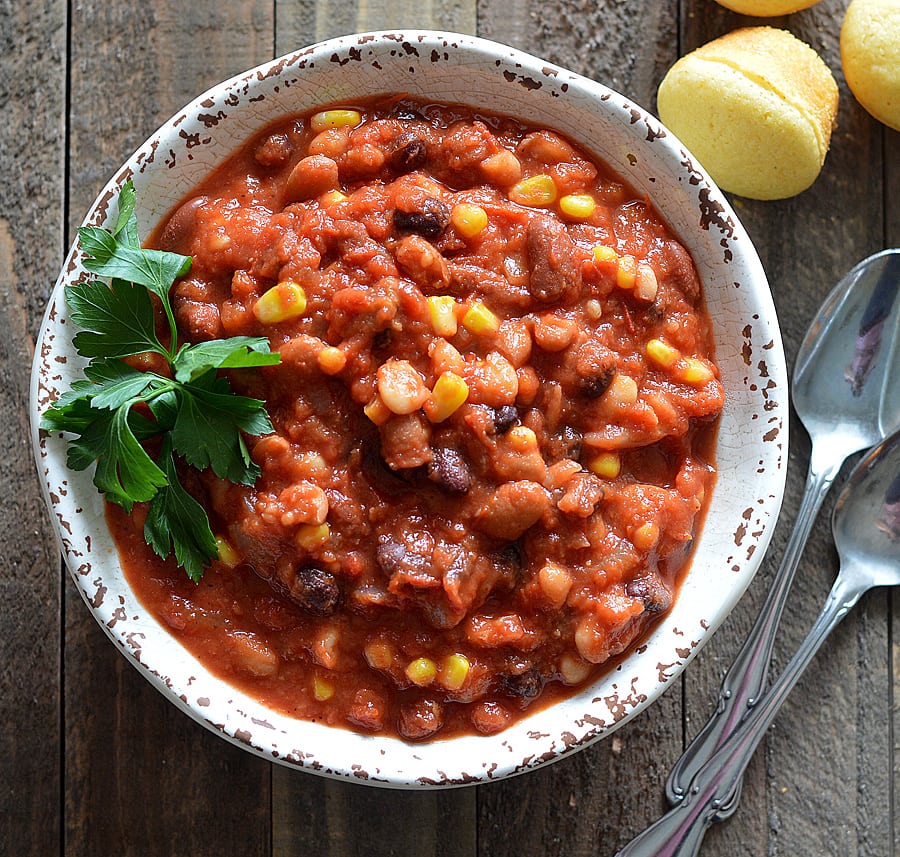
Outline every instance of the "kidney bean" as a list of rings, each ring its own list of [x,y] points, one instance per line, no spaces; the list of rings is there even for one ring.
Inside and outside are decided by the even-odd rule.
[[[433,197],[425,197],[420,210],[408,211],[398,209],[394,211],[393,220],[396,230],[402,234],[417,234],[429,239],[433,239],[441,235],[450,223],[450,209],[441,201]]]
[[[425,142],[412,131],[405,131],[397,137],[388,158],[390,166],[398,173],[406,173],[414,171],[423,166],[427,159],[427,151]]]
[[[625,587],[626,594],[633,598],[637,598],[643,601],[645,610],[649,613],[658,613],[667,611],[671,604],[671,595],[667,587],[657,576],[651,574],[644,577],[637,578],[628,582]]]
[[[401,706],[397,726],[398,731],[402,737],[412,740],[421,740],[430,736],[439,730],[443,724],[444,716],[443,705],[437,700],[429,698],[423,698],[412,703],[408,703]]]
[[[327,571],[314,566],[306,566],[298,569],[295,573],[295,579],[289,590],[289,596],[294,603],[317,616],[328,616],[334,613],[340,600],[340,590],[334,575]]]
[[[532,217],[529,222],[526,234],[526,249],[531,272],[528,287],[530,294],[539,301],[565,303],[577,297],[580,292],[582,280],[578,251],[562,222],[548,216]]]
[[[470,490],[473,478],[468,464],[463,456],[456,450],[450,447],[433,447],[432,452],[432,459],[427,468],[428,478],[450,494],[463,495]]]

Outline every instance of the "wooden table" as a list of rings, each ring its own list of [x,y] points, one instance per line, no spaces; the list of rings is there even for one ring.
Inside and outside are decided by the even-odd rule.
[[[27,402],[32,347],[47,298],[77,223],[114,168],[170,114],[208,86],[269,58],[329,36],[362,30],[419,26],[474,33],[515,45],[604,82],[652,109],[659,80],[679,54],[738,26],[760,22],[734,15],[709,0],[323,0],[188,0],[79,0],[36,0],[22,4],[3,1],[0,25],[0,400],[3,486],[0,517],[0,855],[333,855],[434,855],[462,857],[609,855],[663,811],[665,774],[711,708],[721,676],[756,615],[795,513],[807,463],[808,441],[799,424],[793,424],[785,511],[768,561],[734,614],[686,673],[656,704],[612,737],[556,765],[499,784],[448,791],[404,794],[334,781],[272,765],[226,744],[175,710],[110,645],[63,574],[38,489],[28,435]],[[702,854],[805,857],[900,854],[900,600],[888,590],[869,594],[824,647],[749,767],[740,812],[708,835]],[[838,40],[845,0],[823,0],[811,9],[770,23],[785,26],[819,50],[842,85],[839,124],[822,176],[809,192],[780,203],[733,200],[769,273],[790,361],[814,311],[837,277],[862,257],[900,241],[900,136],[873,121],[850,96],[841,74]],[[808,546],[780,635],[775,667],[782,665],[808,628],[837,566],[824,513]]]

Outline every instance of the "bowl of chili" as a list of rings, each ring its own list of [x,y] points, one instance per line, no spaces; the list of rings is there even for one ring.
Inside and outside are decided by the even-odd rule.
[[[787,370],[764,270],[745,232],[721,192],[659,120],[607,87],[491,41],[440,32],[374,33],[331,39],[246,72],[202,95],[164,125],[119,169],[87,214],[81,247],[73,248],[54,291],[37,344],[32,390],[35,457],[72,581],[100,625],[134,665],[179,708],[224,738],[285,766],[392,787],[435,787],[503,779],[566,756],[611,732],[655,701],[721,623],[754,577],[775,524],[784,488]],[[89,468],[74,470],[68,435],[46,419],[54,403],[82,377],[88,354],[74,302],[92,272],[121,271],[98,263],[104,241],[126,244],[132,222],[149,229],[143,244],[189,260],[162,294],[173,324],[156,357],[132,349],[122,371],[158,369],[140,411],[162,425],[168,402],[196,402],[195,445],[183,446],[176,426],[170,480],[207,506],[215,557],[192,581],[177,563],[159,558],[144,544],[148,529],[160,546],[153,504],[105,503]],[[265,404],[264,420],[239,423],[232,442],[248,473],[216,466],[211,396],[223,388]],[[243,343],[205,375],[175,350],[177,336],[208,356],[210,343]],[[104,454],[102,445],[80,444],[82,467]],[[107,362],[89,378],[108,380]]]

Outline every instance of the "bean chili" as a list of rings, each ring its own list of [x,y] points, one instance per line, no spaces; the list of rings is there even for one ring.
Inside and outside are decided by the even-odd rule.
[[[283,360],[279,366],[231,372],[234,389],[266,400],[276,433],[246,440],[263,474],[254,487],[232,485],[208,473],[185,478],[187,487],[207,506],[220,542],[220,556],[197,586],[151,554],[141,539],[142,514],[108,510],[129,578],[141,599],[211,670],[289,715],[412,740],[501,730],[535,704],[546,704],[588,681],[631,646],[670,606],[715,477],[711,452],[723,395],[698,278],[692,260],[644,198],[557,133],[451,106],[393,98],[288,118],[263,131],[227,161],[172,214],[151,243],[193,256],[193,271],[172,290],[179,328],[191,342],[233,335],[266,335]]]

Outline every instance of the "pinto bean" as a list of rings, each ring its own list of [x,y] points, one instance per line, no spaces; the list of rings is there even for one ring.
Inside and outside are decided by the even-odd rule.
[[[339,186],[338,163],[324,155],[311,155],[300,160],[294,167],[289,176],[285,187],[284,198],[286,203],[302,201],[314,197]]]
[[[424,238],[419,235],[413,234],[400,239],[394,250],[395,259],[401,270],[421,288],[433,291],[444,290],[449,285],[450,277],[448,266],[440,252]]]
[[[493,493],[483,505],[476,515],[474,523],[478,529],[490,536],[509,541],[515,540],[540,519],[550,506],[551,500],[549,493],[538,483],[527,480],[503,483]]]

